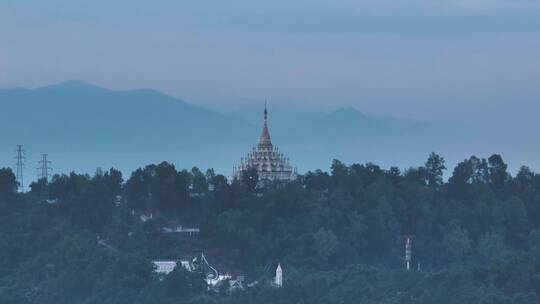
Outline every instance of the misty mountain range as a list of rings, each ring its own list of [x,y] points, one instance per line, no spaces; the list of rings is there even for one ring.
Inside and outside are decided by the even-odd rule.
[[[26,179],[35,179],[37,163],[41,153],[48,153],[55,173],[64,173],[72,170],[91,173],[98,167],[115,167],[129,174],[131,170],[149,163],[168,161],[180,168],[190,168],[195,165],[203,169],[211,167],[224,174],[230,174],[233,167],[259,139],[264,104],[260,104],[260,112],[247,120],[243,112],[226,114],[195,105],[150,89],[115,91],[78,81],[70,81],[36,89],[0,89],[0,167],[13,166],[15,145],[24,144],[26,151]],[[305,115],[294,115],[294,111],[288,112],[286,105],[274,106],[269,104],[269,124],[273,142],[297,165],[300,172],[319,168],[327,169],[332,159],[337,158],[347,162],[373,162],[386,167],[394,165],[404,168],[422,163],[431,151],[436,151],[454,162],[468,156],[458,151],[477,135],[461,126],[439,124],[392,118],[370,117],[351,107],[313,111],[306,104]]]

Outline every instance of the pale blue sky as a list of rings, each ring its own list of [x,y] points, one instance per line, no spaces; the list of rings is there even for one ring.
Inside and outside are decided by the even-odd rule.
[[[246,117],[246,110],[260,115],[258,108],[268,98],[272,107],[286,111],[293,102],[296,113],[307,105],[328,109],[350,105],[367,114],[456,123],[479,134],[472,142],[456,146],[452,144],[440,151],[452,164],[473,154],[486,157],[493,153],[502,153],[514,170],[522,163],[539,169],[540,144],[537,124],[540,107],[540,0],[286,0],[261,1],[253,0],[210,1],[204,0],[166,0],[162,1],[124,0],[0,0],[0,88],[21,87],[37,87],[72,79],[79,79],[113,89],[153,88],[190,102]]]
[[[257,101],[267,98],[275,102],[315,103],[336,106],[354,106],[366,113],[425,119],[475,120],[477,115],[471,112],[492,106],[492,117],[503,118],[510,109],[523,116],[540,111],[540,55],[540,0],[452,0],[368,1],[342,0],[258,1],[252,0],[230,1],[164,1],[0,0],[0,87],[33,87],[77,78],[111,88],[123,89],[151,87],[195,103],[222,106],[227,103]]]

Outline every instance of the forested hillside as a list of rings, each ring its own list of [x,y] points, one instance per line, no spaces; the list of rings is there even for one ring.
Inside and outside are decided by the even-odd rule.
[[[370,163],[348,165],[334,159],[329,171],[308,172],[296,182],[259,189],[255,172],[246,172],[242,179],[229,183],[223,175],[197,169],[181,170],[168,163],[144,166],[125,178],[114,168],[91,176],[74,173],[52,177],[49,184],[44,180],[32,184],[30,193],[16,193],[16,180],[10,169],[0,169],[0,303],[70,304],[75,303],[304,303],[308,304],[349,303],[506,303],[510,304],[539,303],[540,296],[540,176],[523,166],[516,176],[511,176],[501,156],[493,155],[487,159],[471,157],[449,171],[449,181],[443,181],[444,159],[433,152],[423,166],[402,171],[397,168],[386,169]],[[161,280],[154,274],[151,260],[186,256],[203,249],[209,261],[222,270],[243,275],[255,285],[231,292],[224,288],[209,291],[202,276],[178,268]],[[160,231],[170,221],[202,229],[197,239],[178,238]],[[407,272],[404,266],[404,237],[412,235],[412,270]],[[277,262],[283,266],[284,280],[282,289],[269,285]],[[141,221],[140,214],[152,214],[152,220]]]

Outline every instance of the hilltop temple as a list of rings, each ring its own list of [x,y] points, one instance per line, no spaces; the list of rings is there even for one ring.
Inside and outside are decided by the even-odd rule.
[[[248,153],[247,156],[242,158],[239,166],[233,168],[233,178],[238,179],[242,178],[242,173],[252,168],[256,169],[260,182],[285,181],[291,181],[297,179],[297,169],[292,167],[289,162],[289,158],[279,151],[278,147],[274,147],[271,141],[268,125],[268,112],[265,105],[264,114],[264,123],[261,136],[258,145],[253,147],[251,152]]]

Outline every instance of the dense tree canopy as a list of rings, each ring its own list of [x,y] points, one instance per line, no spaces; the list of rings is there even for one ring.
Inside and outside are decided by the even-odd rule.
[[[349,165],[334,159],[328,172],[321,170],[306,173],[296,181],[287,184],[267,183],[261,189],[256,171],[245,172],[240,180],[228,182],[225,176],[196,168],[181,170],[166,162],[137,169],[124,181],[121,173],[114,169],[96,172],[93,176],[81,174],[55,175],[50,181],[40,180],[33,184],[29,193],[17,195],[15,178],[10,169],[0,169],[0,303],[351,303],[538,303],[540,292],[540,176],[524,166],[513,178],[500,154],[484,159],[473,156],[458,164],[449,175],[447,183],[443,177],[446,169],[443,157],[432,152],[423,166],[402,171],[394,167],[387,170],[370,163]],[[241,273],[254,285],[242,291],[209,291],[200,275],[178,268],[163,279],[153,273],[151,259],[187,257],[202,249],[222,272]],[[202,228],[200,236],[194,240],[159,233],[169,222]],[[412,271],[404,271],[404,238],[412,235]],[[278,261],[284,268],[284,287],[278,290],[269,284]],[[150,215],[152,219],[143,222],[138,215]]]
[[[0,194],[3,195],[9,195],[15,193],[17,186],[16,178],[14,174],[11,170],[12,169],[3,168],[1,169],[0,170]]]

